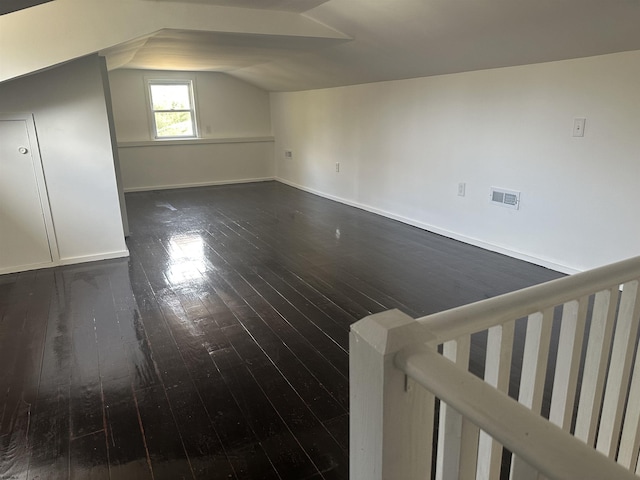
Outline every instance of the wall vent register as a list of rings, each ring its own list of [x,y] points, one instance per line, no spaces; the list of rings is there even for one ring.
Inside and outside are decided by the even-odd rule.
[[[491,187],[490,200],[492,204],[502,206],[508,208],[515,209],[519,209],[520,201],[520,192],[516,191],[501,189],[502,188]]]

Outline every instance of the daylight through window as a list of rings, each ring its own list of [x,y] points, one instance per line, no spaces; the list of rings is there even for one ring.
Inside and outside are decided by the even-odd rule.
[[[155,138],[175,138],[196,137],[195,112],[193,99],[192,82],[188,80],[174,81],[167,81],[149,80],[149,90]]]

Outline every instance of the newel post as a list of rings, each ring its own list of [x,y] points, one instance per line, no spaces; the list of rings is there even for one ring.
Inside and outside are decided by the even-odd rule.
[[[404,347],[425,337],[424,331],[419,331],[419,325],[410,317],[397,310],[392,310],[367,317],[352,325],[350,339],[350,480],[423,480],[430,477],[432,449],[434,410],[434,396],[410,379],[393,364],[395,354]]]

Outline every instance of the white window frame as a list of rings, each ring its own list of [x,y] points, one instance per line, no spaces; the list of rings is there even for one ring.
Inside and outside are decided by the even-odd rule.
[[[158,140],[193,139],[199,138],[195,96],[195,83],[193,79],[179,78],[172,79],[162,78],[146,78],[147,90],[147,102],[150,121],[151,135],[153,139]],[[153,85],[186,85],[189,87],[190,101],[190,109],[176,110],[154,110],[153,106],[151,89]],[[192,127],[193,135],[158,136],[155,113],[160,112],[189,112],[191,116]]]

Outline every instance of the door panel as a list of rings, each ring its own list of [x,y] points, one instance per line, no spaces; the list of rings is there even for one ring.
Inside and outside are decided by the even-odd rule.
[[[40,165],[34,163],[40,157],[32,155],[32,145],[29,138],[27,122],[23,120],[0,120],[0,272],[5,271],[17,270],[21,267],[29,267],[53,262],[43,211],[43,205],[38,187],[36,172]],[[46,195],[44,201],[48,204]]]

